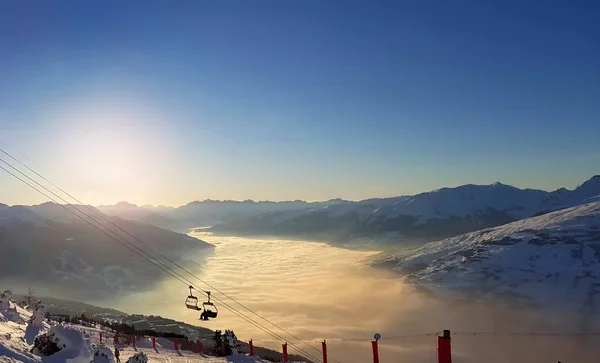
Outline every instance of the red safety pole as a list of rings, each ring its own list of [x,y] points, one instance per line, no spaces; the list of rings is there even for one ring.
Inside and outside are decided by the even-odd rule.
[[[322,349],[323,359],[323,363],[327,363],[327,347],[325,339],[322,343]]]
[[[379,363],[378,346],[378,342],[379,341],[376,340],[372,341],[373,363]]]
[[[134,348],[136,347],[136,338],[138,338],[134,335],[132,338],[132,342],[134,343],[132,343]]]
[[[118,344],[118,333],[114,335],[114,344]]]
[[[155,349],[156,349],[156,338],[154,337],[152,337],[152,348]]]
[[[100,343],[102,343],[103,337],[103,333],[101,332],[99,333],[100,339]]]
[[[249,342],[249,350],[250,350],[249,354],[250,356],[254,356],[254,348],[252,338]]]
[[[451,348],[451,337],[450,330],[444,330],[442,336],[438,336],[438,363],[452,363]]]
[[[283,355],[283,363],[287,363],[288,361],[288,360],[287,343],[286,343],[282,345]]]

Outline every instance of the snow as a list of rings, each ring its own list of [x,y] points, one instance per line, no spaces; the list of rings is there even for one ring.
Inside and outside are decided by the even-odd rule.
[[[7,305],[3,304],[0,310],[0,316],[4,316],[8,311],[14,311],[18,318],[18,322],[0,318],[0,363],[13,363],[17,362],[32,363],[114,363],[114,346],[109,338],[107,343],[99,343],[99,329],[75,325],[50,325],[44,321],[40,322],[35,314],[17,306],[10,300]],[[242,354],[225,357],[212,357],[183,350],[179,351],[174,351],[172,341],[164,338],[157,338],[156,349],[153,349],[149,338],[140,337],[136,342],[136,346],[118,345],[122,362],[142,363],[149,362],[194,363],[270,363],[257,357],[250,357]],[[33,346],[25,336],[35,330],[39,335],[44,334],[53,335],[55,340],[62,349],[54,354],[42,357],[31,352]],[[36,325],[27,325],[25,321],[32,321]],[[43,308],[37,311],[42,312]]]
[[[71,363],[89,363],[93,358],[93,350],[90,341],[84,337],[82,331],[73,327],[57,325],[50,328],[48,334],[55,336],[58,346],[62,348],[60,351],[49,356],[42,357],[42,363],[58,363],[62,362]]]
[[[95,349],[94,354],[94,363],[109,363],[114,362],[114,358],[113,351],[103,344],[99,344]]]
[[[148,358],[146,354],[142,352],[139,352],[129,358],[128,363],[146,363],[148,362]]]
[[[396,269],[407,274],[408,279],[414,283],[433,287],[441,291],[468,291],[490,296],[508,294],[544,304],[567,306],[575,310],[583,308],[592,311],[600,311],[600,223],[600,201],[570,208],[539,216],[521,220],[505,225],[425,244],[418,248],[383,258],[378,262],[393,262]]]

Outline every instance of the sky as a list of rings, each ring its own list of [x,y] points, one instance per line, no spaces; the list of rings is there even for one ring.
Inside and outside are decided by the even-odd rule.
[[[563,186],[571,188],[600,172],[600,21],[600,3],[592,1],[350,1],[114,1],[7,1],[0,2],[0,147],[88,204],[109,204],[124,200],[139,204],[179,205],[201,199],[322,200],[339,197],[352,200],[407,194],[468,183],[485,184],[496,182],[550,190]],[[31,204],[48,200],[0,169],[0,203]]]

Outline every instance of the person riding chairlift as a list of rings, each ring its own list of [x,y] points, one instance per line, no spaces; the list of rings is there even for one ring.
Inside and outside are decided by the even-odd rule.
[[[207,310],[205,309],[203,309],[203,311],[200,316],[201,321],[202,320],[206,320],[205,321],[209,320],[208,317]]]

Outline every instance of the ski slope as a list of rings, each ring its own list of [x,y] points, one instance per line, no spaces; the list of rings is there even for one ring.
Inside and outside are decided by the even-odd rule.
[[[16,362],[33,363],[88,363],[92,361],[96,363],[111,363],[116,362],[112,354],[115,348],[112,339],[103,339],[108,340],[100,350],[108,355],[109,359],[94,354],[98,349],[101,330],[94,328],[77,325],[51,325],[44,321],[42,312],[32,325],[28,323],[32,317],[31,312],[3,299],[0,303],[0,363],[12,363]],[[156,338],[156,349],[152,348],[152,344],[150,338],[138,338],[135,347],[119,343],[120,361],[124,363],[141,351],[147,356],[149,362],[165,362],[182,363],[186,362],[217,363],[268,363],[269,361],[243,354],[237,354],[225,357],[213,357],[184,350],[176,351],[171,340],[163,338]],[[31,352],[35,338],[39,335],[49,331],[59,332],[61,343],[65,342],[66,348],[50,356],[41,357]]]

